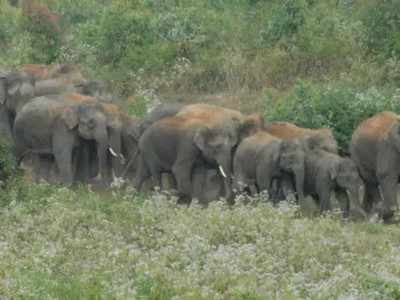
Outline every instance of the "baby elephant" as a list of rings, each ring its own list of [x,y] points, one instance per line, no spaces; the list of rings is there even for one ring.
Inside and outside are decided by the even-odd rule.
[[[315,196],[319,200],[321,212],[331,209],[330,196],[333,191],[345,192],[347,195],[347,200],[345,213],[358,217],[366,217],[365,213],[361,207],[360,203],[362,200],[365,188],[356,166],[354,162],[349,158],[343,158],[336,154],[320,149],[313,149],[307,153],[305,161],[305,194]]]
[[[235,187],[240,190],[255,185],[256,189],[251,190],[252,193],[267,190],[271,198],[276,201],[278,190],[274,183],[280,180],[284,175],[288,175],[294,178],[296,190],[300,202],[303,198],[304,174],[305,169],[304,165],[305,157],[305,153],[303,145],[301,141],[297,139],[290,140],[282,140],[271,135],[264,131],[259,131],[253,135],[244,139],[239,145],[234,158],[234,167]]]

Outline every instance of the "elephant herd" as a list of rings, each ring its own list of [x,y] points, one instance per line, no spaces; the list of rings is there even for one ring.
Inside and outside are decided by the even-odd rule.
[[[77,67],[69,65],[23,65],[17,71],[0,72],[0,127],[2,134],[14,141],[18,162],[32,163],[35,178],[61,182],[68,185],[78,182],[98,182],[107,187],[115,178],[122,177],[140,190],[147,185],[165,188],[164,174],[168,174],[172,186],[177,190],[180,202],[188,202],[195,197],[203,203],[222,197],[233,203],[236,194],[245,192],[252,195],[265,191],[274,203],[293,193],[301,206],[306,196],[312,196],[319,204],[321,212],[331,209],[331,195],[335,193],[342,194],[345,200],[344,214],[364,217],[377,210],[384,221],[391,221],[397,208],[397,184],[400,173],[400,117],[391,112],[381,112],[362,122],[354,132],[351,142],[350,157],[343,157],[338,154],[337,144],[330,128],[306,129],[287,122],[265,122],[260,114],[247,115],[235,110],[205,103],[189,104],[161,104],[142,119],[130,116],[115,104],[104,83],[85,79]]]

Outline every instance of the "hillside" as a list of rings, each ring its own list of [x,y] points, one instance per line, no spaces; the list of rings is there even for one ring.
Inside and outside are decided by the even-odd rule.
[[[107,81],[123,110],[142,118],[152,106],[160,102],[207,102],[237,109],[245,113],[259,112],[268,120],[290,121],[307,128],[328,127],[332,129],[342,154],[347,154],[351,135],[360,122],[378,112],[388,110],[400,113],[400,1],[395,0],[26,0],[0,0],[0,71],[12,69],[24,64],[50,64],[65,63],[79,66],[86,77]],[[178,205],[176,197],[165,192],[141,193],[125,185],[97,192],[92,186],[78,185],[70,188],[44,183],[34,184],[26,181],[16,165],[12,147],[0,141],[0,299],[138,299],[142,300],[191,299],[257,300],[269,299],[400,299],[400,224],[386,225],[373,216],[368,220],[357,222],[344,219],[336,209],[323,216],[308,215],[289,199],[273,207],[262,194],[255,197],[239,196],[231,207],[223,201],[213,201],[205,208],[196,203],[189,206]]]

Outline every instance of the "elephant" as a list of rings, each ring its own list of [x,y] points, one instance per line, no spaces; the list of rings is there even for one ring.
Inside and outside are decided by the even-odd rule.
[[[185,105],[180,103],[162,103],[154,108],[154,109],[141,120],[139,127],[139,136],[141,136],[145,130],[149,127],[155,122],[164,118],[176,115]]]
[[[224,179],[218,169],[206,164],[201,164],[193,168],[192,175],[192,192],[191,197],[198,200],[201,205],[207,205],[209,202],[217,200],[225,195],[224,184]]]
[[[320,211],[324,212],[331,209],[331,203],[330,201],[332,192],[341,192],[347,194],[347,201],[344,214],[364,218],[367,216],[361,206],[361,201],[363,197],[365,189],[364,183],[360,176],[356,165],[353,160],[347,157],[341,157],[337,154],[332,153],[317,147],[316,148],[310,147],[307,151],[305,162],[305,174],[304,189],[305,195],[310,195],[315,197],[319,200],[320,206]]]
[[[0,121],[2,133],[7,140],[12,140],[12,129],[16,113],[22,108],[24,104],[34,97],[35,79],[30,75],[24,72],[2,72],[0,75],[0,113],[1,117]]]
[[[80,104],[97,103],[103,111],[106,118],[107,137],[109,146],[109,150],[107,154],[107,177],[103,180],[109,184],[114,176],[122,176],[125,166],[125,161],[130,161],[137,151],[137,146],[138,140],[137,133],[139,120],[126,114],[116,105],[99,101],[95,97],[73,93],[68,94],[47,96],[48,100],[59,102],[64,102],[72,104]],[[77,164],[79,164],[79,168],[75,174],[78,181],[87,182],[98,174],[99,170],[99,165],[98,156],[94,155],[96,152],[96,142],[92,140],[87,140],[81,139],[78,153]],[[136,165],[131,163],[131,169]]]
[[[87,80],[76,65],[68,64],[45,65],[39,64],[28,64],[20,66],[19,70],[28,74],[34,77],[36,81],[35,88],[35,97],[57,94],[68,93],[79,93],[85,95],[89,95],[97,98],[101,98],[103,102],[113,102],[114,98],[111,93],[108,92],[109,88],[105,82],[100,80]]]
[[[87,140],[91,140],[95,141],[99,166],[99,172],[103,182],[107,176],[107,171],[106,167],[107,163],[107,152],[110,146],[107,131],[107,118],[103,108],[99,102],[91,101],[80,103],[74,103],[70,101],[55,100],[50,97],[38,97],[26,104],[17,115],[15,120],[14,133],[17,157],[19,162],[28,154],[33,154],[38,156],[41,165],[47,165],[50,159],[54,158],[58,170],[60,174],[60,181],[70,186],[73,182],[73,159],[77,156],[73,154],[78,150],[79,151],[81,143]]]
[[[289,140],[303,136],[308,135],[308,136],[317,135],[322,138],[319,143],[322,149],[332,153],[338,153],[338,145],[330,128],[311,129],[299,127],[291,123],[287,122],[280,122],[269,122],[264,125],[264,130],[273,135],[279,138]]]
[[[80,82],[85,81],[85,79],[78,66],[70,64],[57,64],[53,65],[37,64],[23,64],[18,69],[23,72],[27,73],[33,76],[37,80],[44,80],[58,78],[63,78],[71,82],[76,83]]]
[[[217,113],[218,114],[222,113],[226,115],[228,114],[231,118],[234,117],[246,121],[249,125],[249,129],[254,130],[252,129],[262,128],[264,125],[264,120],[262,116],[258,114],[253,114],[246,116],[243,115],[238,111],[217,106],[203,103],[185,105],[181,103],[164,103],[159,105],[155,108],[141,121],[139,133],[141,135],[150,125],[159,120],[166,117],[177,115],[190,117],[203,118],[208,115]],[[252,133],[244,130],[243,129],[241,139]]]
[[[136,183],[139,190],[146,177],[153,176],[156,185],[160,186],[160,172],[172,172],[177,182],[178,191],[183,198],[190,197],[192,187],[191,176],[194,165],[203,159],[208,163],[218,166],[225,180],[226,196],[230,200],[230,186],[232,162],[232,152],[237,143],[242,130],[249,128],[253,125],[239,119],[236,112],[217,107],[212,106],[209,115],[202,112],[196,115],[196,110],[191,110],[192,116],[179,115],[181,111],[175,116],[164,118],[152,124],[141,136],[139,142],[139,148],[140,156]]]
[[[397,185],[400,173],[400,119],[398,115],[392,112],[386,111],[377,114],[360,123],[353,133],[350,148],[351,157],[357,166],[361,176],[365,182],[366,186],[366,191],[363,206],[367,212],[371,212],[374,205],[382,200],[382,206],[379,210],[379,214],[385,222],[391,222],[397,209]]]
[[[129,115],[124,112],[116,105],[108,103],[101,103],[107,119],[107,125],[108,135],[111,147],[108,155],[109,167],[109,174],[115,177],[134,178],[136,173],[137,165],[138,146],[139,134],[139,128],[140,122],[138,118]],[[92,165],[98,165],[92,163]]]
[[[252,194],[266,190],[273,201],[277,201],[278,193],[276,183],[281,181],[284,176],[293,176],[299,201],[302,201],[304,197],[304,190],[303,192],[305,165],[304,167],[305,155],[304,143],[298,139],[286,140],[278,138],[263,130],[259,130],[258,132],[246,138],[239,144],[234,157],[234,173],[235,187],[241,192],[245,188],[249,188]]]

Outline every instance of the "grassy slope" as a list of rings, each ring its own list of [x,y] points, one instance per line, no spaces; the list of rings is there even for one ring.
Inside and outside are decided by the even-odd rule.
[[[351,299],[400,299],[400,227],[371,223],[344,223],[334,216],[313,219],[299,218],[296,207],[284,204],[279,208],[273,208],[259,199],[250,205],[237,204],[231,209],[217,201],[205,210],[195,205],[189,208],[175,205],[173,200],[160,194],[145,198],[129,190],[100,195],[83,189],[75,191],[46,185],[28,186],[23,185],[9,191],[8,203],[0,212],[0,294],[7,298],[44,299],[112,298],[121,299],[172,299],[176,294],[181,299],[294,299],[302,298],[321,299]]]

